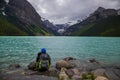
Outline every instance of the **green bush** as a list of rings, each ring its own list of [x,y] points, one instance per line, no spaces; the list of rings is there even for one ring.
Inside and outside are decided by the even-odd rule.
[[[82,76],[82,80],[95,80],[94,74],[92,73],[91,72],[88,76],[86,73],[83,73]]]

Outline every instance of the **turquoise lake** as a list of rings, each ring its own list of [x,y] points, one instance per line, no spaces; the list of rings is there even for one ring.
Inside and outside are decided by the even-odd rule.
[[[111,64],[116,64],[120,65],[120,37],[63,37],[65,36],[61,37],[60,36],[56,37],[26,37],[12,37],[2,36],[4,37],[0,37],[0,68],[2,68],[7,66],[10,64],[14,63],[18,63],[23,66],[27,66],[30,62],[35,60],[38,52],[41,48],[45,48],[47,49],[47,53],[51,56],[52,62],[53,66],[54,65],[56,61],[62,58],[68,57],[72,57],[83,60],[88,59],[95,58],[95,59],[104,63]]]

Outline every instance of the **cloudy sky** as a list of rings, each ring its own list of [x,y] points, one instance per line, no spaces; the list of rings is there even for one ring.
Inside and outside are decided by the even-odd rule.
[[[67,23],[67,22],[71,21],[75,21],[79,19],[83,19],[95,10],[100,6],[104,7],[105,8],[111,8],[120,9],[120,0],[28,0],[34,7],[36,10],[40,15],[40,16],[45,18],[49,20],[55,24]]]

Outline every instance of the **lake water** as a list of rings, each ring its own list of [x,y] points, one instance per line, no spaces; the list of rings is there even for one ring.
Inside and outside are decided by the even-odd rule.
[[[18,63],[23,66],[24,66],[28,65],[31,61],[35,60],[38,52],[41,48],[45,48],[47,49],[47,53],[50,54],[52,60],[52,64],[55,64],[56,61],[62,58],[69,57],[69,56],[72,57],[79,59],[86,59],[95,58],[95,59],[105,63],[114,64],[120,64],[120,37],[8,37],[2,36],[4,37],[0,37],[0,68],[6,67],[7,66],[12,63]]]

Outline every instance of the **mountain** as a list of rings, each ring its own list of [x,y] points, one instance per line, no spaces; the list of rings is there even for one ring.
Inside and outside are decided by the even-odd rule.
[[[6,4],[7,3],[3,0],[0,0],[0,9],[2,9]]]
[[[46,19],[42,19],[44,25],[46,25],[47,29],[51,31],[53,33],[55,33],[53,34],[59,36],[59,33],[58,33],[55,25],[48,20]]]
[[[63,34],[65,31],[70,25],[68,25],[72,23],[59,24],[54,24],[52,23],[48,20],[44,18],[42,18],[42,20],[45,26],[46,24],[47,28],[51,30],[54,34],[58,36]]]
[[[120,14],[120,9],[117,10],[118,14],[119,16]]]
[[[58,35],[63,35],[63,34],[70,25],[67,23],[63,24],[55,24],[56,28],[56,31],[60,34]]]
[[[47,29],[46,25],[43,24],[43,21],[42,21],[40,16],[39,15],[32,6],[27,0],[9,0],[9,1],[8,5],[5,1],[6,0],[1,0],[0,3],[0,25],[1,23],[0,30],[0,35],[32,35],[30,36],[35,35],[53,35],[53,33],[48,29]]]
[[[120,36],[120,15],[118,15],[118,11],[114,9],[107,9],[100,7],[98,9],[91,14],[90,15],[90,16],[86,18],[86,19],[79,23],[71,26],[68,28],[64,34],[64,35],[68,35],[71,36],[69,35],[76,36]]]

